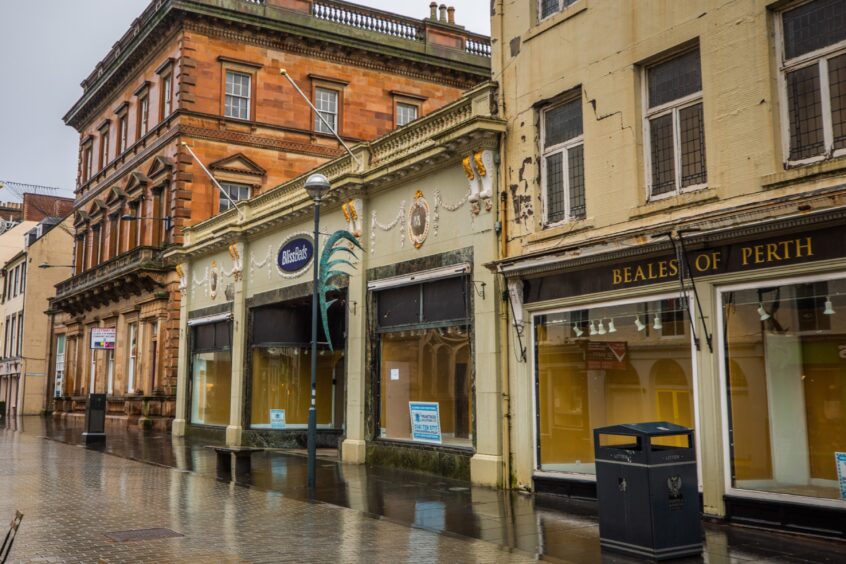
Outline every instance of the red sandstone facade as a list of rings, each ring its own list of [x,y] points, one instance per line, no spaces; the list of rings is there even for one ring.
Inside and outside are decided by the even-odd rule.
[[[335,1],[275,0],[155,0],[83,83],[84,94],[65,117],[66,123],[80,131],[79,168],[75,207],[74,277],[58,285],[53,307],[57,314],[55,331],[67,339],[64,386],[57,394],[57,412],[83,410],[87,393],[108,393],[110,413],[152,423],[171,414],[179,337],[179,297],[177,276],[161,259],[162,250],[182,243],[181,229],[221,212],[228,204],[185,146],[189,146],[212,175],[236,197],[254,196],[343,153],[340,143],[322,128],[314,113],[279,71],[284,68],[312,100],[328,98],[328,117],[348,144],[377,137],[397,127],[410,110],[420,117],[458,98],[462,91],[489,77],[489,43],[441,17],[418,21]],[[92,351],[89,345],[92,328],[116,328],[115,350]]]

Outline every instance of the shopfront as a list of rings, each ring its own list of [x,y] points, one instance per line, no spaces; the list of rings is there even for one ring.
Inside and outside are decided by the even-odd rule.
[[[517,348],[522,338],[527,349],[526,362],[512,362],[512,391],[515,397],[515,473],[518,481],[537,490],[584,496],[595,495],[592,429],[602,426],[650,421],[668,421],[695,429],[704,512],[744,523],[844,537],[846,508],[846,275],[846,232],[844,220],[809,216],[799,221],[774,221],[740,229],[695,233],[681,242],[657,241],[639,248],[567,261],[516,261],[501,268],[510,283],[510,297],[523,316],[523,331],[512,328],[511,337]],[[530,448],[522,447],[520,436],[529,438]],[[520,383],[522,374],[530,375],[527,386]]]
[[[508,431],[497,342],[501,326],[502,290],[486,265],[497,258],[499,209],[493,190],[497,182],[496,149],[504,124],[490,115],[491,85],[483,85],[455,103],[377,141],[353,149],[357,157],[344,156],[315,170],[330,179],[331,191],[321,204],[319,240],[313,240],[313,203],[303,188],[303,176],[242,203],[237,208],[186,230],[186,245],[169,253],[180,277],[182,321],[187,338],[181,342],[175,435],[214,433],[232,445],[301,449],[305,445],[311,390],[313,274],[320,263],[336,272],[319,283],[315,403],[318,447],[336,449],[344,462],[410,468],[502,487],[507,480],[506,460],[502,454]],[[328,246],[339,230],[351,236]]]

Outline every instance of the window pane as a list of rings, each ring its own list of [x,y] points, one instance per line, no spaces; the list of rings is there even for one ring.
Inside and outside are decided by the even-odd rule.
[[[675,191],[675,168],[673,148],[674,142],[672,113],[650,120],[651,152],[652,183],[651,194],[658,195]]]
[[[686,318],[678,300],[665,300],[538,316],[535,320],[536,372],[538,388],[540,459],[540,470],[595,474],[592,430],[597,427],[652,421],[667,421],[688,427],[694,427],[692,363],[690,338],[683,330],[680,335],[654,328],[655,316],[676,315],[686,324]],[[590,336],[592,324],[595,334]]]
[[[564,220],[566,216],[563,173],[563,153],[559,152],[546,157],[546,174],[547,222],[552,223]]]
[[[435,281],[422,284],[423,292],[423,322],[434,322],[448,320],[457,320],[469,318],[468,309],[467,291],[468,279],[462,276]]]
[[[842,55],[828,60],[830,87],[832,118],[834,149],[846,148],[846,55]]]
[[[192,423],[224,426],[229,424],[229,420],[231,397],[231,356],[229,351],[213,351],[193,355],[192,386]]]
[[[541,18],[545,18],[559,10],[559,0],[541,0]]]
[[[680,150],[682,171],[681,176],[681,187],[703,184],[707,181],[705,154],[703,106],[701,103],[679,110],[680,132],[680,139],[681,145]]]
[[[846,452],[846,365],[841,356],[846,323],[842,314],[846,309],[846,281],[837,280],[826,283],[789,285],[722,294],[722,303],[725,319],[725,346],[732,441],[733,485],[735,488],[840,500],[835,452]],[[758,310],[762,306],[772,317],[762,322]]]
[[[229,195],[229,199],[224,195],[220,193],[219,205],[219,209],[221,213],[228,210],[233,207],[230,199],[236,202],[250,199],[250,186],[246,185],[223,182],[219,183],[227,195]]]
[[[544,147],[550,147],[564,142],[575,137],[582,135],[583,129],[581,106],[581,100],[579,99],[552,108],[544,112]]]
[[[409,285],[385,290],[377,293],[378,305],[378,325],[381,327],[419,323],[420,319],[420,285]]]
[[[310,349],[308,345],[293,347],[261,347],[253,349],[251,373],[251,427],[256,428],[270,428],[270,410],[285,410],[285,428],[307,428],[311,389]],[[343,382],[343,351],[332,353],[322,349],[318,355],[316,405],[317,424],[326,427],[337,427],[342,422],[333,420],[333,398],[337,397],[333,384],[334,374],[339,373],[338,383]]]
[[[570,207],[570,219],[581,219],[586,216],[585,201],[584,170],[584,156],[583,145],[579,145],[568,150],[568,164]]]
[[[649,107],[655,107],[697,92],[701,91],[701,79],[699,53],[697,49],[650,68],[648,72]]]
[[[824,153],[824,139],[822,117],[819,67],[815,64],[786,74],[790,131],[790,159],[795,160],[816,156]]]
[[[384,438],[410,440],[411,436],[409,401],[438,403],[442,442],[453,446],[472,447],[472,405],[471,384],[472,364],[469,334],[465,327],[454,326],[446,328],[389,333],[381,336],[380,374],[380,436]]]
[[[785,45],[785,54],[788,59],[835,44],[840,41],[846,40],[846,0],[815,0],[784,13],[783,18]]]
[[[397,105],[397,126],[402,126],[418,118],[418,107],[414,105],[399,103]]]
[[[337,91],[319,88],[315,90],[315,105],[320,115],[331,125],[331,129],[315,114],[315,130],[324,133],[332,133],[332,129],[337,130],[338,95]]]

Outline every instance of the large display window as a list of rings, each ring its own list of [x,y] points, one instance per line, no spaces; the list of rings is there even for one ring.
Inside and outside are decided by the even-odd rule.
[[[192,358],[191,423],[219,426],[227,426],[230,420],[232,361],[231,356],[231,323],[227,321],[200,325],[193,327],[192,344]]]
[[[842,499],[838,482],[838,468],[846,476],[846,410],[846,278],[767,283],[727,288],[720,291],[722,339],[721,346],[728,427],[727,436],[729,488],[828,499]]]
[[[431,442],[466,448],[473,448],[472,358],[468,290],[469,281],[465,275],[418,284],[411,284],[376,292],[379,350],[379,437],[388,439]],[[422,427],[414,419],[426,410],[431,419],[427,428]]]
[[[255,309],[252,313],[251,347],[250,424],[253,429],[307,429],[311,394],[311,299],[299,301]],[[318,335],[316,406],[317,424],[319,428],[343,429],[344,419],[345,377],[344,362],[344,306],[338,305],[329,309],[328,316],[334,351],[330,350],[321,325]]]
[[[664,421],[695,428],[695,381],[692,362],[693,347],[686,301],[675,298],[630,303],[603,304],[587,308],[536,314],[533,318],[537,411],[537,468],[542,471],[595,474],[593,429],[616,424]]]

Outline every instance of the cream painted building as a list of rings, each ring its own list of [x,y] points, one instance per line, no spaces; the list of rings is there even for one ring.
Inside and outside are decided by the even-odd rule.
[[[596,495],[592,429],[617,423],[666,420],[695,428],[704,514],[752,524],[846,538],[846,492],[839,480],[846,468],[846,265],[846,1],[719,1],[495,0],[493,75],[500,85],[500,114],[508,123],[502,152],[507,256],[494,267],[507,281],[513,315],[501,361],[509,366],[511,484],[515,487],[577,495]]]
[[[2,358],[0,362],[0,379],[3,383],[0,400],[6,402],[8,413],[13,416],[41,414],[47,409],[48,365],[55,357],[52,349],[50,319],[47,313],[50,298],[55,295],[55,286],[69,274],[73,243],[70,219],[48,218],[39,222],[25,222],[17,227],[20,251],[6,260],[0,273],[2,284],[2,302],[0,306],[0,327]]]
[[[328,334],[321,327],[317,385],[318,445],[338,449],[344,461],[416,468],[493,485],[504,484],[503,388],[497,351],[498,319],[504,303],[493,274],[484,266],[498,257],[497,147],[505,124],[494,115],[495,85],[484,84],[468,92],[460,100],[374,141],[353,146],[355,159],[344,155],[314,170],[327,176],[333,187],[321,208],[320,255],[330,234],[342,229],[354,234],[363,249],[355,249],[354,269],[344,266],[327,298],[336,302],[327,310]],[[185,247],[168,252],[169,260],[179,264],[183,297],[176,412],[173,434],[217,433],[232,445],[294,447],[304,444],[310,393],[311,282],[315,258],[311,201],[304,189],[305,174],[185,231]],[[342,250],[333,259],[351,258]]]

